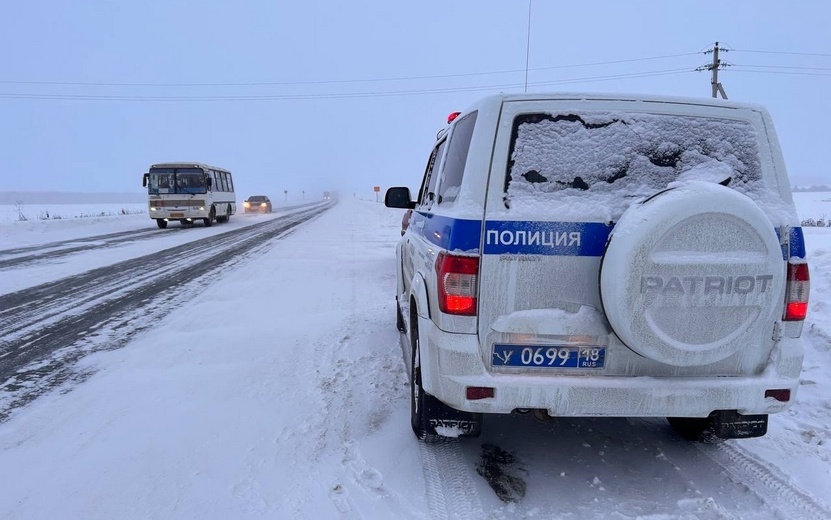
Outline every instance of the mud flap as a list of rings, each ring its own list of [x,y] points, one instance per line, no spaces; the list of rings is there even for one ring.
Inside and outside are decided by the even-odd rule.
[[[466,412],[457,410],[446,405],[430,395],[431,399],[425,399],[425,409],[428,425],[428,434],[432,433],[441,437],[477,437],[481,434],[482,424],[482,414],[478,413]]]
[[[718,437],[724,439],[735,439],[761,437],[765,435],[767,431],[768,421],[768,414],[756,415],[743,415],[734,410],[721,410],[714,413],[711,417],[713,425],[713,433]]]

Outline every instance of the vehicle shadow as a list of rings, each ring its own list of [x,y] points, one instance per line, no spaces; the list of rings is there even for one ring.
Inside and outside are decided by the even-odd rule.
[[[465,439],[460,442],[464,458],[482,479],[478,484],[483,506],[506,511],[517,517],[532,516],[539,518],[641,518],[645,517],[706,519],[742,516],[751,511],[760,513],[753,518],[774,518],[775,514],[758,495],[732,477],[720,460],[718,445],[690,443],[674,432],[663,418],[632,419],[620,418],[558,418],[540,422],[530,415],[487,416],[482,436],[477,439]]]

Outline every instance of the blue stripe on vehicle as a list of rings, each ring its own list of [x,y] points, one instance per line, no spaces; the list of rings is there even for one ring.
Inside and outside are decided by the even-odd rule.
[[[410,229],[441,248],[450,251],[478,252],[480,244],[481,230],[481,220],[458,219],[427,213],[413,212],[410,222]]]
[[[519,254],[561,256],[582,256],[597,257],[602,256],[614,225],[594,222],[495,221],[485,221],[485,240],[483,254]],[[409,228],[442,249],[450,251],[479,252],[482,224],[480,220],[460,219],[420,212],[413,212]],[[805,258],[805,244],[801,227],[794,227],[790,230],[788,255],[783,244],[782,249],[783,258]],[[777,237],[780,231],[776,228]]]
[[[789,251],[785,251],[785,244],[782,244],[782,253],[785,260],[792,258],[804,259],[806,256],[803,232],[801,227],[791,227],[789,234]],[[776,228],[777,237],[779,237],[780,233],[778,228]]]
[[[582,222],[505,221],[487,221],[486,225],[484,254],[523,254],[569,256],[602,256],[610,233],[613,227],[602,223]]]

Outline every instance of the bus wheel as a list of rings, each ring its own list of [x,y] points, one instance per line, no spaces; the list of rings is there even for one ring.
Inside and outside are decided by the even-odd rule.
[[[212,226],[214,219],[215,221],[216,216],[215,207],[212,206],[208,217],[203,219],[203,220],[205,227],[209,227]]]
[[[162,219],[156,219],[157,226],[161,229],[165,229],[167,226],[167,221],[166,221]]]
[[[225,220],[225,222],[229,222],[232,213],[232,209],[230,205],[228,205],[227,208],[227,212]]]

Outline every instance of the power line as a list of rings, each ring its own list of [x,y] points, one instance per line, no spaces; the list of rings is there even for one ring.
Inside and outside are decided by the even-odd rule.
[[[793,66],[771,65],[745,64],[730,64],[731,66],[738,67],[751,67],[758,68],[781,69],[804,70],[810,70],[831,71],[831,68],[821,67],[803,67]]]
[[[253,95],[195,96],[141,96],[119,95],[34,94],[18,93],[0,93],[0,98],[13,99],[103,101],[146,101],[150,102],[177,101],[268,101],[314,99],[335,99],[402,96],[483,91],[497,91],[501,89],[518,89],[523,87],[522,83],[508,84],[409,90],[341,93],[317,94]],[[566,79],[529,83],[529,86],[538,86],[606,81],[676,74],[692,72],[692,69],[668,69],[670,70],[648,71],[635,73]]]
[[[804,56],[827,57],[831,57],[831,54],[821,53],[792,52],[776,51],[755,50],[737,49],[730,49],[731,51],[736,52],[756,53],[765,54],[792,55]]]
[[[585,83],[600,81],[608,81],[613,80],[646,77],[670,75],[694,72],[693,69],[683,68],[685,69],[672,69],[660,71],[654,71],[615,75],[580,78],[570,79],[556,80],[534,83],[532,84],[537,86],[558,84]]]
[[[702,52],[694,52],[690,53],[685,53],[659,56],[642,58],[638,58],[623,60],[596,62],[574,65],[568,65],[544,67],[533,69],[531,70],[549,70],[565,68],[583,67],[612,64],[627,63],[651,60],[663,59],[696,55],[703,54]]]
[[[0,92],[0,98],[9,99],[105,101],[138,101],[161,102],[198,101],[269,101],[315,99],[337,99],[402,96],[519,89],[529,86],[546,86],[587,83],[688,73],[697,70],[713,70],[713,64],[695,69],[681,68],[561,79],[528,83],[508,83],[454,87],[348,92],[337,92],[314,94],[283,94],[251,95],[239,94],[196,96],[191,95],[173,96],[114,95],[7,92]],[[524,70],[503,70],[420,76],[340,80],[270,82],[162,83],[92,82],[30,81],[0,80],[0,84],[21,85],[81,86],[96,87],[106,86],[125,87],[223,87],[337,85],[375,82],[459,78],[524,72]],[[740,72],[813,76],[830,76],[821,71],[831,71],[830,67],[802,67],[781,65],[731,64],[720,62],[718,68],[732,66]],[[596,66],[647,61],[713,53],[716,49],[712,48],[701,52],[685,53],[588,63],[540,67],[529,70],[539,71]],[[817,53],[796,53],[772,51],[755,51],[746,50],[734,52],[752,52],[787,55],[791,54],[821,56],[831,56]]]
[[[732,72],[745,73],[772,74],[789,75],[812,76],[831,76],[831,73],[826,74],[822,73],[792,72],[780,71],[758,70],[746,70],[741,68],[737,68]]]
[[[107,87],[237,87],[260,86],[297,86],[339,84],[421,80],[426,79],[442,79],[504,74],[513,74],[525,72],[523,68],[512,70],[489,71],[436,75],[411,76],[403,77],[369,78],[338,80],[296,81],[274,82],[197,82],[183,83],[143,82],[139,83],[121,82],[78,82],[56,81],[6,80],[0,80],[0,84],[13,85],[82,86]],[[537,71],[576,68],[657,60],[696,55],[701,53],[682,53],[676,54],[629,59],[532,68],[528,70]]]

